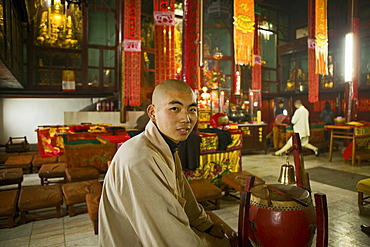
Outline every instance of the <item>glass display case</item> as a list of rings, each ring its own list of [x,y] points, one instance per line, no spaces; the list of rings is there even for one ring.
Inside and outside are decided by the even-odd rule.
[[[370,46],[369,41],[365,42],[361,42],[360,53],[360,67],[359,82],[359,86],[370,86]]]
[[[293,92],[297,91],[299,92],[303,92],[307,91],[308,77],[308,56],[307,52],[300,52],[293,55],[285,55],[280,58],[281,68],[282,68],[281,77],[282,82],[281,86],[283,91],[288,92]]]

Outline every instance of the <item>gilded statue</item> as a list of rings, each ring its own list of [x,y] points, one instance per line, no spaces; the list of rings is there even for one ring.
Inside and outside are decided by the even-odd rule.
[[[333,78],[334,75],[332,57],[330,54],[328,57],[328,75],[323,75],[321,83],[323,88],[333,88],[334,84],[333,80],[334,76]]]
[[[74,25],[71,14],[69,14],[64,10],[64,6],[62,5],[60,0],[55,0],[53,5],[46,10],[42,12],[38,29],[37,43],[41,45],[53,47],[64,48],[70,49],[73,48],[78,48],[79,43],[78,38],[76,34],[81,33],[81,29],[82,25],[77,23],[81,21],[81,11],[73,6],[72,5],[74,15],[77,20],[76,25]]]
[[[295,61],[293,63],[293,69],[290,69],[289,78],[286,83],[286,89],[287,91],[291,91],[296,89],[296,82],[300,84],[302,84],[303,79],[304,75],[303,74],[302,69],[298,68]]]

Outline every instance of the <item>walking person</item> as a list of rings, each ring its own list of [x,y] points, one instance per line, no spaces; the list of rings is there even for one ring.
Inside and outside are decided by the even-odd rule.
[[[309,142],[310,131],[309,126],[309,112],[304,106],[300,100],[296,100],[294,104],[297,110],[294,113],[292,117],[291,122],[293,126],[294,133],[299,133],[302,148],[303,147],[308,148],[314,151],[315,155],[318,156],[319,154],[319,149],[311,144]],[[277,155],[282,155],[287,152],[292,145],[292,137],[290,137],[290,138],[284,146],[279,150],[272,154]]]

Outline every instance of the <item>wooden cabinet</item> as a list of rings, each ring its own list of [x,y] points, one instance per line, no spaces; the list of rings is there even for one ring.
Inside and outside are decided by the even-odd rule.
[[[242,154],[251,153],[249,152],[255,151],[259,151],[264,150],[266,154],[267,152],[266,138],[267,132],[267,124],[238,124],[239,128],[243,131],[243,141]]]

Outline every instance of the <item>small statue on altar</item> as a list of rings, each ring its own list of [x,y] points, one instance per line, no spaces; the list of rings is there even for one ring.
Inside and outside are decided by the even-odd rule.
[[[293,69],[290,69],[289,78],[286,83],[286,91],[294,91],[296,88],[296,83],[300,82],[300,86],[302,83],[304,74],[303,76],[303,74],[302,69],[298,68],[296,63],[294,60],[293,65]]]
[[[332,57],[330,54],[328,57],[328,75],[323,75],[321,83],[323,88],[333,88],[334,84],[333,79],[334,74],[333,71],[334,65],[333,67]]]
[[[210,107],[211,100],[211,96],[210,93],[206,92],[208,91],[208,89],[207,87],[203,87],[202,90],[203,92],[201,93],[200,98],[198,102],[200,110],[201,109],[209,109]]]

